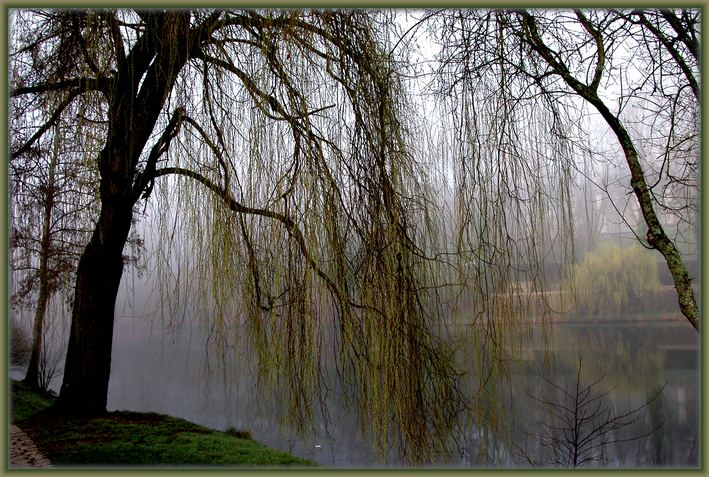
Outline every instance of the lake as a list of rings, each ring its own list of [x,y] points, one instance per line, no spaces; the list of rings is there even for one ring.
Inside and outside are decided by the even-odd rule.
[[[569,407],[568,396],[588,388],[585,405],[580,407],[577,414],[597,414],[585,426],[608,426],[587,444],[588,465],[630,468],[639,467],[696,467],[699,462],[700,409],[699,336],[681,317],[649,318],[635,316],[601,320],[568,319],[536,330],[538,343],[544,332],[550,349],[538,346],[527,349],[510,362],[509,374],[501,385],[504,411],[488,426],[464,412],[453,436],[456,450],[433,461],[431,465],[446,467],[512,467],[549,466],[558,460],[564,436],[573,434],[562,410]],[[328,418],[316,413],[311,430],[301,436],[283,418],[288,404],[281,402],[278,388],[261,392],[256,388],[253,355],[246,350],[228,349],[233,368],[225,371],[214,365],[218,357],[206,353],[205,334],[187,323],[177,330],[166,333],[137,319],[122,316],[117,319],[108,406],[112,410],[152,411],[177,416],[217,429],[247,429],[257,441],[332,467],[401,466],[396,449],[379,450],[360,432],[356,410],[347,410],[342,396],[333,391],[324,399]],[[474,395],[477,379],[471,375],[463,378],[463,387]],[[465,370],[467,351],[462,349],[460,363]],[[577,434],[590,433],[580,425]]]

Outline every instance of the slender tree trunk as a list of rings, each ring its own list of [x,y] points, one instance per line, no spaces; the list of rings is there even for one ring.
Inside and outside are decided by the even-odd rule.
[[[40,372],[40,363],[43,344],[43,329],[44,319],[46,312],[46,307],[49,297],[46,284],[41,281],[36,312],[34,319],[32,345],[30,359],[24,380],[25,384],[32,389],[42,391],[46,391],[46,389],[41,389],[39,376]],[[40,269],[40,274],[43,272]]]
[[[630,135],[617,118],[612,114],[601,100],[595,95],[590,102],[597,108],[614,132],[622,147],[631,175],[631,186],[637,198],[647,229],[646,236],[649,244],[663,255],[674,282],[677,293],[680,310],[694,328],[699,332],[700,326],[699,317],[699,311],[692,284],[692,280],[689,275],[683,259],[674,243],[669,237],[662,226],[653,206],[651,196],[639,158]]]
[[[48,179],[44,196],[44,204],[42,234],[40,245],[39,270],[39,289],[37,306],[33,326],[33,339],[30,360],[24,381],[31,389],[46,391],[46,389],[41,389],[40,382],[40,362],[42,358],[44,320],[50,295],[49,272],[49,254],[51,245],[50,224],[54,206],[55,184],[55,174],[60,142],[59,137],[59,128],[58,125],[55,129],[54,145],[48,171]]]
[[[649,245],[663,255],[674,282],[677,293],[680,310],[694,328],[699,332],[700,326],[699,311],[691,280],[681,255],[673,242],[666,233],[654,209],[652,198],[640,160],[631,137],[618,116],[613,113],[599,96],[598,90],[605,61],[605,49],[601,35],[586,23],[583,24],[596,41],[598,58],[594,78],[590,85],[583,84],[572,75],[567,65],[563,64],[544,41],[538,30],[533,16],[523,11],[522,16],[530,44],[556,73],[582,98],[595,107],[612,130],[621,145],[631,176],[630,184],[636,197],[647,228],[646,236]]]

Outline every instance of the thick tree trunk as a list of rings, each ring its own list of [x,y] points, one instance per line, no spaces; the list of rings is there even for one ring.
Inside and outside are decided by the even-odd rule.
[[[187,60],[190,49],[189,34],[190,12],[178,11],[167,13],[145,13],[146,31],[137,41],[133,51],[118,64],[119,69],[106,93],[109,101],[107,142],[99,157],[101,213],[92,237],[84,251],[78,265],[70,334],[62,388],[56,406],[62,413],[85,414],[105,413],[110,373],[115,303],[123,271],[123,251],[131,226],[133,205],[146,185],[141,181],[134,187],[139,159],[179,73]],[[159,154],[150,155],[153,163],[146,166],[153,168]],[[136,78],[143,78],[141,86],[136,82]]]
[[[85,414],[105,413],[110,373],[115,304],[123,270],[123,249],[130,231],[132,214],[132,201],[126,200],[104,200],[99,220],[91,240],[84,251],[78,265],[71,329],[63,383],[57,405],[64,413]]]

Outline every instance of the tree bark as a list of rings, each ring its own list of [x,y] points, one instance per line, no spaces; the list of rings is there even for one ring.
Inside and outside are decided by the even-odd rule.
[[[111,85],[105,91],[109,104],[107,142],[99,157],[101,212],[92,236],[78,263],[71,327],[62,387],[56,406],[62,413],[88,415],[105,413],[110,375],[115,304],[123,270],[123,250],[130,231],[133,215],[133,206],[146,184],[142,181],[135,182],[140,176],[137,170],[139,158],[156,124],[161,111],[190,52],[189,13],[177,11],[161,14],[145,13],[146,31],[125,61],[119,61],[119,70],[112,79]],[[160,154],[151,154],[150,161],[156,161]],[[141,87],[137,81],[144,77]],[[148,164],[148,168],[154,168],[154,164]]]
[[[103,201],[99,220],[91,239],[84,251],[78,265],[70,335],[65,367],[64,379],[57,405],[63,411],[70,414],[99,414],[105,412],[110,374],[115,303],[123,271],[123,249],[130,231],[132,215],[132,203],[126,195],[123,199]]]

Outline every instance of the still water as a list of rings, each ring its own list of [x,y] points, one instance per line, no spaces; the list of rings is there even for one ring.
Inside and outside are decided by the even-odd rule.
[[[493,467],[550,466],[559,460],[559,449],[573,436],[567,411],[575,398],[577,415],[592,415],[576,434],[582,435],[599,426],[607,426],[583,447],[593,459],[587,465],[630,468],[639,467],[695,467],[699,465],[700,407],[699,335],[679,317],[652,320],[635,317],[598,322],[570,320],[545,327],[549,348],[528,348],[511,362],[502,397],[505,413],[491,426],[480,426],[479,421],[463,418],[455,451],[431,463],[436,466]],[[186,323],[170,333],[137,319],[124,317],[117,320],[108,404],[110,410],[150,411],[175,415],[212,428],[248,430],[256,441],[334,467],[401,466],[394,453],[381,452],[360,432],[356,410],[346,410],[341,396],[334,392],[326,398],[327,419],[316,414],[313,427],[303,436],[282,419],[287,405],[280,400],[278,390],[258,391],[255,386],[253,354],[233,349],[234,368],[226,373],[213,364],[215,357],[208,354],[204,333]]]

